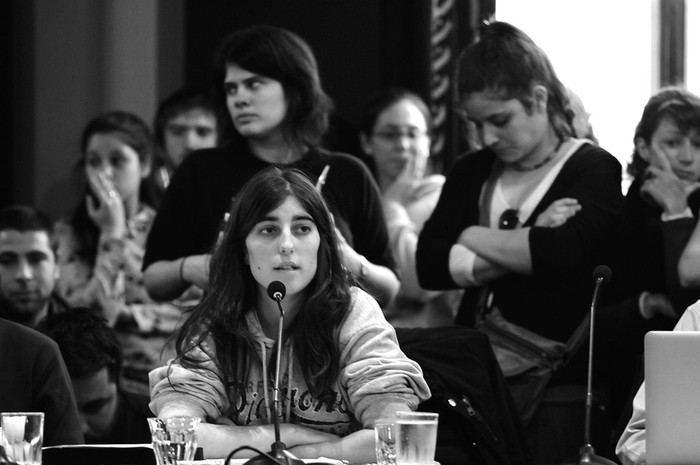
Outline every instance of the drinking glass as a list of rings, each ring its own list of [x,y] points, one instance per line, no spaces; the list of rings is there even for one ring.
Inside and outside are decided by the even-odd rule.
[[[3,412],[1,415],[0,424],[2,435],[2,446],[9,461],[20,465],[40,465],[42,461],[42,453],[44,418],[44,412]]]
[[[175,465],[180,461],[190,461],[194,459],[197,446],[196,433],[197,427],[200,422],[200,418],[188,417],[172,417],[167,419],[153,418],[148,418],[156,461],[158,465]]]
[[[397,465],[432,465],[434,460],[437,436],[438,414],[426,412],[397,412],[395,423],[396,447],[396,461]]]
[[[395,437],[393,421],[387,420],[382,420],[375,424],[375,446],[377,465],[396,465]]]

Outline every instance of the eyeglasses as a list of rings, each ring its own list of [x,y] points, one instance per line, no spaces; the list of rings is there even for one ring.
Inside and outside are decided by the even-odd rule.
[[[518,210],[514,209],[506,209],[501,215],[499,219],[499,229],[508,230],[516,229],[519,226],[520,222],[518,215],[519,214]]]
[[[374,136],[384,140],[388,142],[397,142],[403,138],[407,138],[413,142],[427,136],[427,132],[417,129],[413,129],[406,131],[392,130],[378,131],[373,133]]]

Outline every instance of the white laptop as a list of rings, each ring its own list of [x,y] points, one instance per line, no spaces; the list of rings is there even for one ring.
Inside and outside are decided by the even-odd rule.
[[[652,331],[645,336],[646,427],[647,447],[647,464],[652,465],[681,465],[700,464],[700,332]]]

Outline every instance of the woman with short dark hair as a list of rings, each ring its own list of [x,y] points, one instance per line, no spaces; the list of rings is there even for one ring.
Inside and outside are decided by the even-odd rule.
[[[145,261],[145,281],[150,294],[158,300],[176,298],[190,283],[206,289],[209,279],[208,265],[210,248],[215,243],[231,200],[255,173],[272,165],[295,167],[306,173],[322,191],[334,216],[343,252],[344,265],[356,274],[383,306],[391,301],[398,290],[399,282],[389,247],[377,187],[366,167],[353,157],[320,149],[319,143],[326,129],[331,102],[322,89],[315,59],[309,46],[296,34],[277,27],[257,25],[236,32],[224,40],[217,59],[217,75],[222,91],[220,102],[226,104],[231,123],[223,135],[223,146],[219,149],[201,150],[192,154],[180,165],[162,202],[148,243]]]

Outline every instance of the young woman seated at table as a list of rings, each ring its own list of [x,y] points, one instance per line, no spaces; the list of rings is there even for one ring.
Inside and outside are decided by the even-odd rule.
[[[343,267],[333,220],[320,193],[300,171],[271,167],[255,175],[241,190],[234,203],[220,243],[211,258],[210,291],[193,310],[177,337],[178,356],[172,363],[151,372],[151,409],[161,418],[189,414],[203,419],[198,436],[206,457],[222,457],[244,445],[267,451],[275,440],[272,416],[276,344],[282,343],[279,414],[282,440],[296,457],[327,457],[358,462],[374,461],[374,421],[398,411],[414,409],[430,395],[419,366],[400,351],[393,328],[386,322],[376,301],[353,283],[350,272]],[[267,286],[274,281],[281,281],[287,289],[282,304],[285,312],[283,341],[277,341],[280,313],[277,303],[267,295]]]

